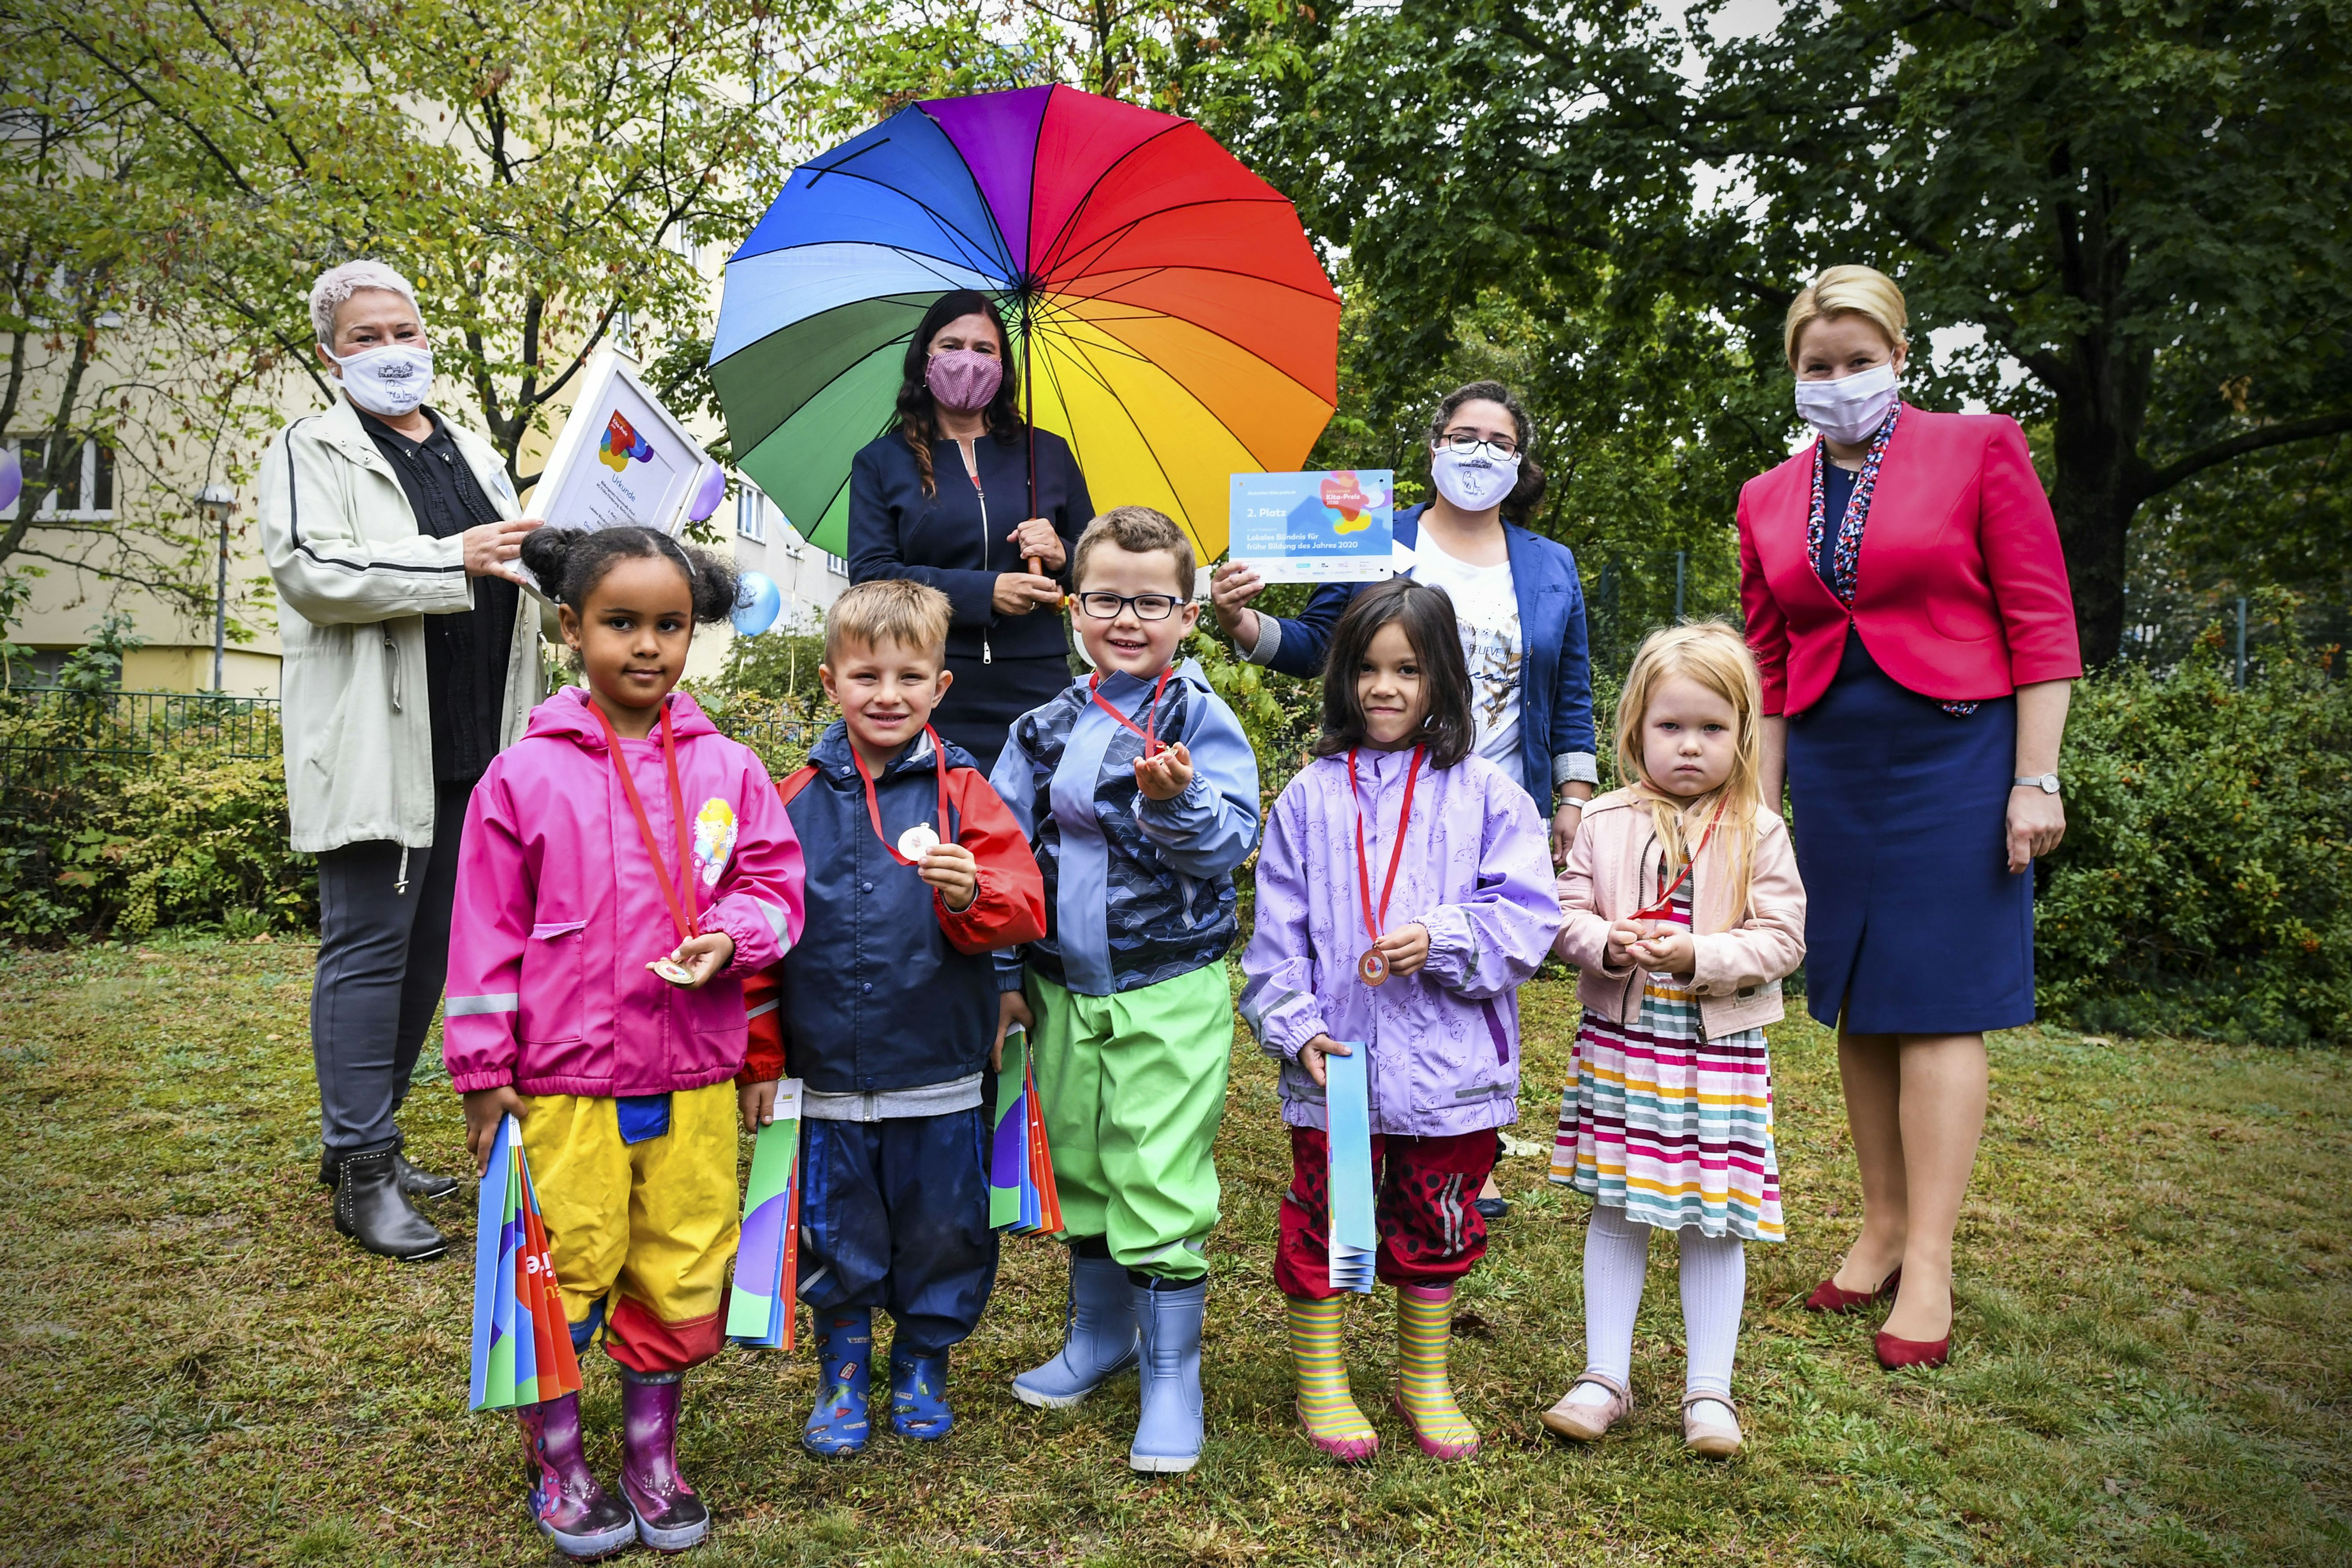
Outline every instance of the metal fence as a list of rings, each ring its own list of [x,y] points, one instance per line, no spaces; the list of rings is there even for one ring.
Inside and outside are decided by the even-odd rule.
[[[9,688],[0,691],[0,787],[27,788],[51,781],[79,763],[100,762],[123,767],[145,767],[168,750],[202,747],[226,758],[266,759],[279,757],[278,699],[205,693],[107,690],[94,692],[66,688]]]

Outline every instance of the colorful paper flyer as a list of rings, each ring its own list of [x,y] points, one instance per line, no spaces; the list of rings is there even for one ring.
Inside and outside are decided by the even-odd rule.
[[[469,1383],[469,1409],[510,1409],[556,1398],[581,1388],[580,1371],[552,1262],[551,1250],[523,1155],[517,1119],[509,1114],[496,1132],[488,1168],[478,1187],[476,1285]]]
[[[1393,473],[1379,469],[1232,475],[1229,532],[1231,559],[1249,565],[1267,582],[1375,581],[1384,580],[1393,572]]]
[[[1336,1288],[1367,1293],[1373,1289],[1377,1246],[1370,1145],[1367,1052],[1362,1043],[1350,1043],[1350,1054],[1326,1056],[1329,1207],[1328,1268],[1331,1283]]]
[[[1064,1227],[1025,1031],[1014,1028],[1006,1033],[1000,1071],[991,1159],[990,1224],[1015,1235],[1054,1235]]]
[[[796,1318],[798,1217],[798,1157],[803,1104],[803,1081],[786,1078],[778,1083],[772,1119],[757,1134],[745,1197],[743,1218],[726,1325],[727,1335],[740,1344],[790,1351],[793,1346]]]

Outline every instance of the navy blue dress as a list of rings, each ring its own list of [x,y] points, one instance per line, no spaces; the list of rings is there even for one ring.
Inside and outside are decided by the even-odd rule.
[[[2034,1018],[2032,873],[2007,871],[2006,813],[2014,773],[2015,698],[1987,700],[1959,716],[1887,676],[1851,626],[1840,669],[1822,698],[1788,722],[1788,766],[1799,865],[1808,894],[1806,974],[1808,1010],[1820,1022],[1857,1034],[1958,1034],[2020,1026]],[[1832,464],[1823,475],[1826,517],[1841,517],[1856,477]],[[1828,581],[1833,523],[1816,566]]]
[[[851,581],[898,577],[925,583],[947,594],[953,612],[946,653],[955,682],[933,716],[941,737],[972,754],[983,774],[992,768],[1014,720],[1055,696],[1071,680],[1064,619],[1050,606],[1015,616],[1001,615],[992,603],[996,576],[1027,570],[1006,535],[1030,515],[1049,519],[1069,556],[1094,513],[1084,478],[1066,441],[1043,430],[1006,443],[984,435],[974,443],[980,482],[975,486],[954,440],[932,443],[933,492],[925,494],[914,453],[896,431],[877,438],[860,450],[853,463],[847,525]]]

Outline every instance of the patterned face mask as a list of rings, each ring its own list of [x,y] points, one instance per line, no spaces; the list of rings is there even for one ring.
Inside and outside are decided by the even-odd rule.
[[[429,395],[435,370],[431,348],[418,344],[395,344],[341,358],[325,350],[340,368],[342,388],[354,404],[365,412],[390,418],[401,418],[420,407]]]
[[[1507,460],[1493,457],[1485,448],[1468,456],[1441,446],[1433,453],[1431,470],[1433,486],[1450,503],[1466,511],[1483,511],[1502,502],[1515,486],[1519,470],[1519,459],[1515,455]]]

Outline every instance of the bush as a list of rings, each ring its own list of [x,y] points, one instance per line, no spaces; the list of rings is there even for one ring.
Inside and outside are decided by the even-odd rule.
[[[2257,677],[2235,689],[2219,627],[2207,632],[2189,660],[2161,679],[2136,667],[2104,674],[2078,685],[2064,751],[2069,824],[2066,840],[2048,863],[2037,908],[2038,979],[2042,1007],[2085,1029],[2130,1033],[2187,1033],[2261,1044],[2352,1043],[2352,695],[2333,674],[2334,649],[2314,653],[2292,643],[2268,648]]]

